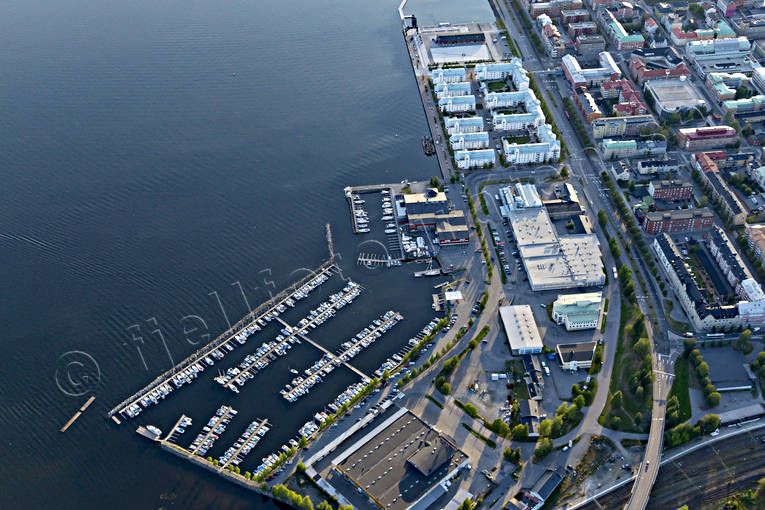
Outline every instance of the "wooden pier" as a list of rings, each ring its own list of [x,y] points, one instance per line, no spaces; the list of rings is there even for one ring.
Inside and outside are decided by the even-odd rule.
[[[391,257],[383,258],[374,254],[360,253],[357,259],[357,264],[362,265],[366,267],[374,267],[384,265],[389,268],[393,263]]]
[[[248,314],[205,346],[191,354],[178,364],[163,373],[141,389],[121,402],[107,413],[107,418],[111,418],[139,400],[162,384],[168,383],[173,376],[200,361],[204,364],[204,358],[227,342],[232,340],[235,335],[268,313],[288,299],[298,289],[321,274],[328,274],[335,270],[334,253],[331,253],[331,257],[313,271],[259,306]]]
[[[95,396],[91,396],[60,430],[60,432],[65,432],[84,412],[92,403],[95,400]]]
[[[183,414],[181,416],[167,434],[164,439],[160,440],[166,442],[170,440],[170,438],[180,424],[185,418],[189,418],[187,415]]]
[[[351,186],[344,188],[344,192],[348,195],[349,194],[360,194],[375,193],[379,193],[385,190],[389,191],[392,197],[395,188],[401,185],[393,184],[379,184],[375,185],[371,185]]]

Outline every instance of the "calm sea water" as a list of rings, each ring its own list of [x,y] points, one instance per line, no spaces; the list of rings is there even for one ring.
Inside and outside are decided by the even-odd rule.
[[[318,341],[334,347],[389,308],[401,311],[408,319],[357,360],[358,367],[369,371],[413,334],[430,315],[429,284],[414,283],[410,268],[380,274],[358,271],[351,262],[359,241],[351,235],[342,189],[345,185],[429,178],[437,173],[436,161],[423,156],[419,139],[428,130],[400,31],[395,2],[229,0],[225,1],[5,0],[0,17],[0,284],[0,343],[4,357],[0,375],[3,454],[0,506],[7,508],[212,508],[265,508],[271,505],[159,450],[134,434],[136,421],[117,427],[103,418],[109,407],[199,346],[204,332],[214,336],[252,306],[326,258],[324,223],[331,222],[346,273],[368,288],[359,301],[313,334]],[[319,355],[304,344],[234,395],[213,385],[210,373],[139,419],[167,429],[182,411],[193,416],[200,427],[221,403],[233,404],[240,412],[211,454],[221,454],[252,419],[266,417],[277,426],[248,460],[252,468],[357,376],[339,369],[300,406],[288,406],[277,391],[290,377],[288,366],[303,368]],[[91,393],[97,400],[65,435],[57,431]],[[317,299],[342,286],[337,280],[323,287]],[[224,359],[224,368],[239,361],[244,349]],[[184,336],[184,326],[198,326],[198,332]]]

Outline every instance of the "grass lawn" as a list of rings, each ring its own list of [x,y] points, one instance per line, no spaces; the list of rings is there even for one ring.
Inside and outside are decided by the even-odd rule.
[[[674,305],[673,301],[665,298],[664,303],[664,307],[666,319],[670,325],[672,329],[679,332],[683,332],[690,331],[690,327],[688,323],[675,320],[671,317],[671,313],[673,309]]]
[[[691,407],[689,391],[689,360],[683,356],[679,356],[675,362],[674,369],[675,377],[668,397],[675,395],[680,405],[680,417],[681,423],[691,418]]]
[[[529,399],[529,395],[527,385],[524,379],[521,379],[520,382],[514,383],[513,392],[513,396],[514,400],[525,400]]]
[[[473,435],[482,441],[490,447],[494,449],[498,445],[492,440],[472,429],[467,423],[462,423],[462,426],[466,429]]]
[[[440,408],[443,409],[443,404],[436,399],[431,395],[430,394],[426,394],[425,397],[431,401]]]
[[[531,139],[529,136],[525,135],[522,135],[518,136],[509,136],[503,137],[503,139],[508,141],[508,143],[516,143],[520,145],[530,143]]]
[[[503,81],[492,81],[494,82],[489,82],[487,86],[489,91],[491,92],[495,92],[502,91],[506,88],[506,83]]]
[[[638,312],[637,307],[623,300],[621,306],[621,313],[617,349],[615,355],[613,371],[609,388],[609,397],[601,415],[598,420],[601,425],[610,427],[612,418],[618,416],[620,420],[618,430],[643,433],[647,431],[650,424],[650,414],[652,394],[650,386],[644,388],[644,392],[642,400],[630,391],[630,378],[634,372],[640,370],[641,360],[635,355],[630,347],[631,339],[625,338],[624,331],[627,326],[634,323]],[[611,395],[620,390],[623,395],[623,403],[621,408],[612,408]],[[636,424],[634,418],[639,411],[642,416],[640,424]]]

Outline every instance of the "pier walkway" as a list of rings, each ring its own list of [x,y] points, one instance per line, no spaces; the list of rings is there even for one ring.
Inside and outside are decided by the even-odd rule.
[[[412,68],[421,98],[421,100],[430,131],[436,150],[436,154],[441,172],[443,181],[448,182],[452,176],[458,175],[458,170],[454,168],[447,146],[449,137],[443,131],[439,120],[437,106],[432,99],[432,95],[428,92],[426,75],[427,67],[425,63],[421,62],[415,54],[414,44],[410,39],[409,32],[405,23],[402,29]]]
[[[344,190],[347,196],[355,193],[356,194],[379,193],[385,190],[389,191],[393,196],[394,188],[399,185],[391,184],[377,184],[375,185],[367,185],[351,186],[347,186]]]
[[[365,384],[373,379],[352,365],[346,358],[352,358],[351,353],[356,349],[362,346],[369,337],[383,330],[390,324],[396,324],[404,317],[398,313],[392,317],[380,323],[381,324],[360,339],[354,336],[351,346],[346,349],[341,351],[337,354],[333,354],[323,347],[304,335],[299,335],[309,343],[331,357],[329,363],[333,363],[337,362],[341,363],[361,376]],[[286,394],[289,395],[293,394],[297,389],[301,387],[302,383]]]
[[[184,419],[189,418],[186,414],[182,414],[167,434],[164,439],[163,439],[159,442],[170,442],[170,440],[173,434],[177,429],[181,423]]]
[[[264,368],[263,364],[268,364],[270,359],[276,359],[279,350],[285,348],[295,336],[301,336],[304,331],[318,323],[322,323],[333,315],[336,311],[345,306],[345,303],[348,298],[354,299],[363,289],[362,285],[355,284],[352,288],[346,292],[333,304],[310,320],[303,326],[296,328],[289,325],[277,316],[275,319],[287,327],[291,328],[290,334],[280,342],[275,343],[251,362],[247,367],[231,377],[225,376],[223,386],[238,392],[232,381],[238,379],[242,381],[241,386],[252,377],[260,370],[259,365]]]
[[[135,404],[158,387],[168,383],[173,376],[189,367],[202,362],[204,367],[204,358],[227,342],[232,341],[235,335],[272,311],[284,302],[300,288],[313,279],[320,275],[329,275],[336,269],[334,259],[334,253],[331,257],[314,270],[253,310],[205,346],[191,354],[182,361],[162,374],[138,391],[121,402],[107,413],[107,419],[119,413],[124,418],[131,417],[123,412],[129,407]]]
[[[222,415],[218,417],[216,413],[215,417],[218,418],[212,426],[208,426],[210,429],[203,437],[195,447],[193,444],[189,447],[189,451],[193,454],[197,455],[197,453],[199,450],[205,443],[215,432],[215,428],[230,416],[233,416],[232,412],[233,408],[226,406],[226,409]]]
[[[309,343],[318,349],[327,354],[331,356],[336,356],[319,344],[304,334],[301,333],[300,336]],[[345,366],[357,374],[361,376],[365,383],[371,380],[371,378],[348,362],[342,362]]]
[[[226,468],[229,464],[237,458],[237,457],[247,445],[249,441],[248,440],[244,440],[241,446],[237,447],[228,460],[220,464],[219,468],[222,470]],[[257,436],[258,440],[255,443],[259,441],[260,436],[259,433],[262,429],[268,425],[267,419],[263,419],[252,432],[248,439]],[[242,435],[239,437],[243,439]]]

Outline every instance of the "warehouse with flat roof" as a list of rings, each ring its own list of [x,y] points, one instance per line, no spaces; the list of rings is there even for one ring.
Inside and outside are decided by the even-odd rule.
[[[344,450],[332,460],[332,467],[354,485],[358,491],[365,493],[379,508],[401,510],[417,507],[420,502],[427,500],[434,491],[440,491],[439,495],[447,492],[439,489],[444,482],[457,474],[458,470],[466,466],[469,460],[466,454],[459,450],[453,442],[436,431],[418,417],[406,409],[400,409],[391,417]]]
[[[513,230],[518,247],[532,290],[550,290],[583,287],[602,286],[605,281],[599,242],[595,234],[558,235],[534,185],[521,183],[500,189],[500,196]]]
[[[513,355],[533,354],[541,352],[543,345],[530,305],[516,305],[514,306],[503,306],[499,308],[500,316],[502,320],[505,332],[507,336],[511,351]]]

